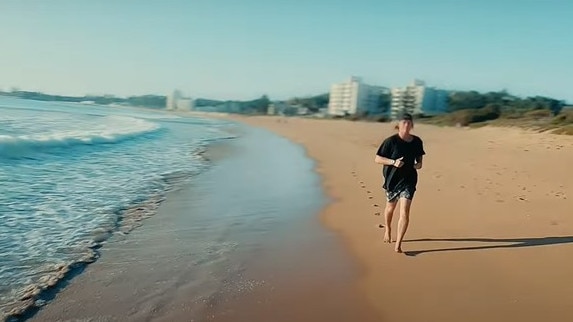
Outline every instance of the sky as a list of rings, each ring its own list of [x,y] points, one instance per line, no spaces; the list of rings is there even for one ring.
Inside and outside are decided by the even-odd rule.
[[[272,100],[326,93],[332,84],[345,81],[351,76],[360,76],[365,83],[390,87],[407,86],[414,78],[423,80],[430,86],[451,90],[499,91],[504,89],[518,96],[542,95],[573,102],[573,1],[565,0],[343,0],[265,0],[97,0],[0,0],[0,90],[13,88],[66,95],[111,94],[120,96],[150,94],[164,95],[178,88],[187,96],[217,99],[254,99],[267,94]]]

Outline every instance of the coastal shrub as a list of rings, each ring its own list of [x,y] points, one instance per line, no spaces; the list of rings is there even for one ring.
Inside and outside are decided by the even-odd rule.
[[[467,126],[472,123],[483,122],[496,119],[500,117],[501,113],[501,109],[498,105],[494,104],[490,104],[480,109],[466,109],[457,111],[450,114],[450,123],[453,125]]]
[[[560,127],[553,131],[553,133],[557,134],[572,135],[573,135],[573,124],[570,124]]]
[[[346,117],[346,119],[352,121],[356,121],[360,120],[364,118],[365,117],[357,114],[352,114],[354,115],[350,115]]]
[[[377,122],[388,122],[390,120],[388,116],[384,115],[372,115],[367,118],[368,121]]]
[[[558,125],[560,125],[573,124],[573,109],[568,109],[566,110],[562,110],[558,115],[553,118],[552,123]]]
[[[523,115],[523,117],[534,119],[547,118],[549,118],[553,116],[553,112],[551,110],[547,109],[536,109],[525,112]]]
[[[499,118],[501,118],[509,120],[513,120],[522,118],[524,114],[524,111],[520,110],[510,109],[512,110],[507,110],[503,111]]]

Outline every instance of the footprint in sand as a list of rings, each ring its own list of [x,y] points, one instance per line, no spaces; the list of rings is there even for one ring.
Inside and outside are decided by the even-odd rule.
[[[559,191],[555,193],[554,196],[558,198],[561,198],[566,199],[566,197],[565,193]]]
[[[377,213],[373,213],[375,214],[373,215],[380,216],[380,212],[375,212]]]
[[[372,205],[375,207],[379,207],[379,205],[377,204]]]

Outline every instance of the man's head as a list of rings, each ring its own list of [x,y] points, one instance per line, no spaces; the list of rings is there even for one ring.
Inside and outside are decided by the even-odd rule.
[[[404,134],[409,134],[414,125],[412,115],[408,113],[402,113],[398,119],[398,126],[397,124],[398,131]]]

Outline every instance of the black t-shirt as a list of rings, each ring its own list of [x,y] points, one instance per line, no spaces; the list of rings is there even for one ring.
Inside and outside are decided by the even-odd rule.
[[[411,142],[401,139],[399,135],[395,134],[384,140],[377,151],[377,155],[394,160],[403,157],[402,161],[404,162],[403,166],[399,168],[392,166],[384,166],[383,171],[384,181],[383,188],[388,191],[394,191],[397,189],[409,188],[415,190],[418,178],[417,171],[414,167],[415,160],[425,154],[423,146],[423,141],[418,137],[413,134]]]

